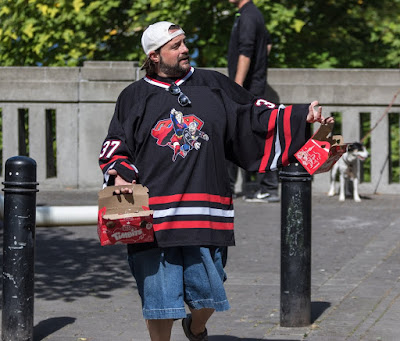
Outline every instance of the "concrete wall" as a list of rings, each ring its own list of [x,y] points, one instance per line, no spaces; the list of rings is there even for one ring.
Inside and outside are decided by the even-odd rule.
[[[134,81],[145,76],[136,62],[86,62],[83,67],[77,68],[37,67],[0,67],[0,108],[3,119],[3,170],[5,161],[10,157],[18,155],[18,109],[27,109],[29,113],[29,156],[36,160],[38,167],[38,180],[42,189],[89,188],[100,188],[102,179],[97,163],[97,158],[111,118],[114,110],[114,104],[121,90]],[[269,86],[267,90],[266,98],[272,101],[286,104],[305,103],[318,99],[323,107],[324,115],[328,115],[332,112],[341,112],[343,116],[343,137],[346,142],[361,140],[359,113],[366,112],[371,113],[371,127],[379,120],[399,87],[400,77],[398,70],[348,69],[319,70],[315,69],[268,69]],[[372,182],[361,184],[361,193],[373,193],[378,186],[378,192],[387,193],[399,192],[400,184],[389,184],[387,159],[388,145],[388,120],[386,115],[371,135]],[[57,176],[48,179],[46,175],[45,111],[53,108],[56,113],[57,165]],[[328,189],[328,173],[314,176],[313,190],[324,192]],[[393,106],[391,112],[400,112],[399,98]],[[226,74],[226,68],[216,70]],[[4,181],[2,171],[0,180]]]

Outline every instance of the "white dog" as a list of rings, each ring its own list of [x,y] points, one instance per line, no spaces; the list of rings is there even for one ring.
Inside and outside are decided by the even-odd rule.
[[[360,143],[356,142],[349,145],[347,150],[332,168],[330,185],[330,189],[327,196],[335,196],[335,181],[337,172],[339,171],[340,186],[339,193],[339,201],[345,201],[345,179],[353,179],[353,195],[354,201],[359,202],[361,201],[358,191],[358,160],[363,161],[369,156],[369,154],[365,147]]]

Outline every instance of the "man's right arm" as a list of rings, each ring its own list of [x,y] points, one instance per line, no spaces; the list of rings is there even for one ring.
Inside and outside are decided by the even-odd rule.
[[[119,98],[116,105],[115,112],[110,124],[107,136],[103,143],[99,157],[99,165],[103,173],[104,178],[103,187],[114,185],[123,185],[135,183],[138,177],[138,169],[135,167],[133,158],[130,149],[127,144],[125,134],[120,117],[120,98]]]
[[[237,46],[239,55],[238,60],[235,77],[235,82],[243,87],[245,81],[249,71],[251,63],[251,59],[255,49],[257,36],[257,25],[251,17],[247,15],[242,15],[240,18],[240,24],[238,40],[238,46]]]
[[[243,86],[245,80],[250,67],[251,59],[248,57],[244,55],[239,55],[236,73],[235,78],[235,82],[240,85]]]
[[[272,44],[268,44],[267,47],[267,55],[268,57],[272,48]]]

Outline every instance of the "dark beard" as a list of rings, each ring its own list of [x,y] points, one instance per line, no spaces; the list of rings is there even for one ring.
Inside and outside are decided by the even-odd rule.
[[[160,63],[159,67],[161,72],[162,72],[170,77],[183,77],[188,71],[190,67],[191,66],[187,66],[186,68],[180,66],[179,62],[174,65],[171,65],[164,63],[162,58],[160,55]]]

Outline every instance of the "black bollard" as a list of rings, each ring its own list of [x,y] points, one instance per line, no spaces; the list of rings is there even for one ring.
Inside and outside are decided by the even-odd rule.
[[[4,198],[3,275],[3,283],[2,332],[2,341],[33,341],[34,280],[34,256],[35,234],[37,181],[36,183],[36,163],[33,159],[23,156],[16,156],[7,160],[5,165]]]
[[[293,163],[281,170],[280,175],[282,192],[281,195],[281,295],[280,304],[281,308],[280,317],[280,325],[283,327],[300,327],[309,325],[311,320],[311,175],[298,163]]]

